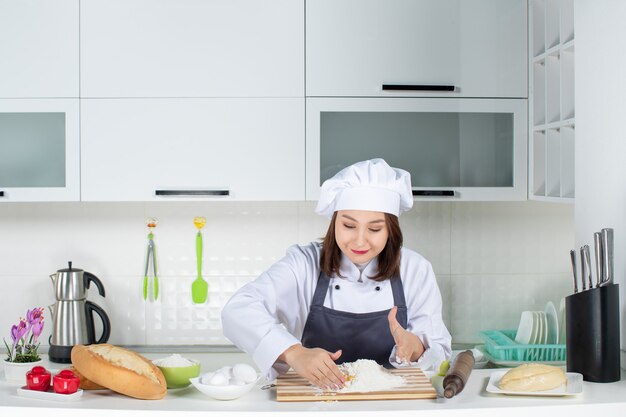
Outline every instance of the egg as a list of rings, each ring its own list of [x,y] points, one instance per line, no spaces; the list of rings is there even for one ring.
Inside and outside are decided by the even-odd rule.
[[[231,366],[225,366],[216,371],[222,373],[227,379],[231,379],[233,376],[233,367]]]
[[[229,385],[229,380],[224,374],[220,372],[217,372],[213,374],[214,375],[210,378],[209,383],[210,385],[219,386]]]
[[[210,385],[211,378],[213,377],[215,373],[213,372],[206,372],[208,373],[204,373],[200,378],[200,383],[206,385]]]
[[[242,363],[234,365],[232,372],[235,379],[245,383],[250,383],[254,382],[257,378],[257,374],[255,370],[252,366]]]

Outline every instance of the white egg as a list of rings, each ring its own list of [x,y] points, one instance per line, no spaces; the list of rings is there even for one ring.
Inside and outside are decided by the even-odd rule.
[[[245,383],[250,383],[254,382],[257,378],[257,374],[255,370],[252,366],[242,363],[240,363],[233,366],[233,375],[236,379]]]
[[[210,383],[211,378],[214,376],[214,372],[207,372],[209,373],[204,373],[200,378],[200,383],[205,385],[209,385]]]
[[[229,380],[224,374],[220,372],[216,372],[211,378],[209,383],[212,385],[217,386],[221,386],[228,385]]]
[[[227,378],[228,379],[229,379],[233,377],[233,367],[231,366],[224,366],[217,371],[221,373]]]

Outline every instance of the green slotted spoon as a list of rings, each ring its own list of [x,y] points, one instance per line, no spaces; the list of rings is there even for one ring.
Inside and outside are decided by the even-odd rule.
[[[208,293],[208,283],[202,278],[202,246],[203,246],[201,230],[206,223],[206,219],[203,217],[196,217],[194,220],[194,224],[198,230],[196,237],[196,246],[197,268],[197,278],[192,283],[192,299],[194,303],[201,304],[206,302]]]

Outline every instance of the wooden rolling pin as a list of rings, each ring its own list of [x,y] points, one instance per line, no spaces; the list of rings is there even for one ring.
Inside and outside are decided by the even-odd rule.
[[[457,355],[454,361],[445,376],[443,382],[444,394],[445,398],[452,398],[463,390],[469,378],[475,363],[475,359],[471,350],[465,350]]]

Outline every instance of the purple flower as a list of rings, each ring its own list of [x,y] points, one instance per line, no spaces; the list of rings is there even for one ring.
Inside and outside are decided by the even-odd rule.
[[[33,334],[33,339],[32,343],[36,343],[37,339],[41,333],[44,327],[44,323],[43,320],[40,321],[32,325],[31,330]]]
[[[43,308],[33,308],[32,310],[28,310],[27,313],[27,320],[30,325],[43,321]]]
[[[11,336],[13,340],[14,344],[16,344],[28,331],[26,320],[22,318],[19,323],[18,325],[13,325],[11,328]]]
[[[20,318],[19,324],[11,326],[10,334],[13,342],[11,347],[5,342],[8,353],[8,361],[13,362],[30,362],[40,359],[37,352],[39,345],[35,343],[43,330],[44,324],[43,308],[37,307],[27,311],[26,318]]]

